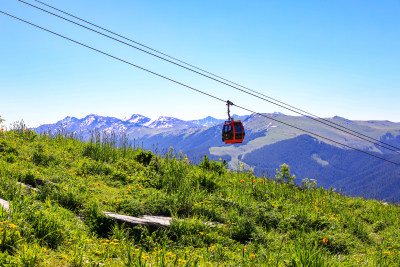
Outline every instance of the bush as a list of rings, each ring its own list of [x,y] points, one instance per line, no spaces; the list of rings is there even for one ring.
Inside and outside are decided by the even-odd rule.
[[[254,221],[249,218],[244,217],[240,217],[233,228],[232,235],[232,239],[233,239],[242,243],[243,243],[250,240],[255,233],[256,235],[256,227]]]
[[[35,175],[30,171],[26,172],[28,173],[24,173],[20,175],[20,181],[25,184],[30,185],[34,187],[38,186],[37,185]]]
[[[193,186],[204,189],[205,190],[209,192],[214,192],[218,185],[215,178],[213,173],[212,173],[199,172],[195,173],[193,178],[192,181]]]
[[[140,163],[144,165],[144,166],[148,166],[150,163],[153,157],[153,154],[149,151],[147,151],[139,150],[135,156],[135,160]]]
[[[281,183],[286,183],[293,184],[295,179],[295,175],[291,175],[290,172],[290,168],[287,164],[283,164],[281,165],[280,166],[280,170],[276,170],[277,174],[275,178],[276,180],[277,181]]]
[[[9,144],[9,143],[4,140],[1,140],[0,143],[0,152],[2,152],[8,154],[13,154],[18,155],[18,150],[14,147]]]
[[[221,162],[213,161],[209,161],[208,157],[205,154],[200,164],[198,166],[203,169],[209,171],[218,173],[218,175],[221,175],[226,172],[226,168],[227,164],[226,160],[224,160]]]
[[[33,154],[32,159],[33,163],[39,166],[39,165],[47,167],[51,164],[53,163],[57,163],[57,161],[55,157],[54,156],[45,154],[45,153],[42,146],[38,144],[37,149]]]
[[[268,230],[273,229],[277,229],[278,226],[281,220],[280,219],[277,215],[273,213],[269,213],[263,210],[259,210],[257,213],[255,218],[256,222],[264,227]]]
[[[77,172],[81,175],[83,174],[100,175],[108,175],[112,173],[112,172],[111,168],[104,164],[96,161],[92,161],[88,162],[84,162],[80,168],[79,172]]]
[[[111,179],[115,181],[119,181],[124,184],[126,183],[128,179],[128,175],[125,173],[120,171],[116,171],[111,175]]]
[[[82,214],[84,218],[85,223],[89,226],[90,230],[98,235],[98,236],[105,237],[110,233],[113,226],[116,223],[114,219],[108,217],[104,214],[102,212],[100,209],[99,204],[94,201],[90,201],[92,202],[87,203],[84,208],[82,212]]]

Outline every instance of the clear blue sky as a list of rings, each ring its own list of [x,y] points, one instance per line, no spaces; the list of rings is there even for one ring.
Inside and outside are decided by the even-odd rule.
[[[400,1],[383,1],[349,0],[337,1],[235,1],[230,0],[176,1],[135,1],[129,0],[113,1],[43,0],[59,8],[186,61],[285,102],[324,117],[338,116],[363,120],[376,119],[400,122]],[[226,108],[224,104],[119,62],[0,14],[0,115],[10,123],[22,119],[31,127],[55,122],[69,115],[81,118],[90,113],[121,118],[137,113],[154,118],[164,115],[187,120],[210,116],[226,118]],[[115,42],[48,15],[15,0],[5,0],[0,2],[0,10],[7,12],[162,74],[243,106],[262,112],[280,112],[291,114],[273,105],[242,94]],[[233,113],[246,114],[243,110],[233,109]],[[40,6],[32,0],[26,1]]]

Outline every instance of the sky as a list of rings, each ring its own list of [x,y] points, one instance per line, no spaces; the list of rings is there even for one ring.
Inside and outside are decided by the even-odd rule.
[[[150,0],[146,1],[126,0],[114,1],[43,0],[47,3],[155,49],[291,105],[322,117],[339,116],[354,120],[388,120],[400,123],[400,2],[392,0],[382,1],[357,0],[321,1],[244,1],[226,0],[180,1]],[[207,117],[226,118],[226,107],[224,103],[126,64],[4,15],[0,13],[0,116],[5,119],[4,126],[22,120],[30,127],[56,122],[67,116],[82,118],[89,114],[124,118],[136,113],[153,118],[168,116],[189,120]],[[40,11],[16,0],[2,0],[0,4],[1,10],[95,48],[233,103],[258,112],[281,112],[289,115],[293,113],[267,102],[198,75]],[[242,115],[250,113],[232,106],[231,113]],[[50,9],[32,0],[24,0],[41,8]]]

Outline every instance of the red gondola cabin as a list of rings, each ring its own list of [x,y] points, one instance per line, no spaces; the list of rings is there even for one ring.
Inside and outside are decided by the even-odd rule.
[[[241,122],[241,121],[228,120],[230,121],[225,121],[225,123],[222,130],[222,141],[226,144],[238,143],[242,143],[245,135],[244,127],[243,126]]]

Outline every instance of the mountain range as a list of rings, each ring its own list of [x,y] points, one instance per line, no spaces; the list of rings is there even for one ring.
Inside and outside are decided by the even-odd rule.
[[[203,119],[186,121],[171,117],[162,116],[154,120],[138,114],[122,119],[91,114],[81,119],[73,117],[67,117],[53,124],[42,125],[34,130],[38,132],[80,132],[84,139],[89,137],[91,131],[96,130],[108,133],[113,132],[117,134],[124,133],[131,140],[145,148],[160,151],[167,150],[171,147],[186,154],[192,161],[197,162],[205,155],[215,160],[226,159],[231,169],[250,168],[259,175],[268,173],[273,176],[277,168],[284,162],[291,167],[291,172],[296,175],[296,182],[300,183],[303,178],[316,179],[319,186],[341,188],[345,193],[388,200],[400,200],[400,167],[351,149],[347,146],[382,157],[400,164],[400,154],[342,132],[336,129],[301,116],[289,116],[279,113],[266,113],[264,115],[316,134],[320,137],[306,134],[300,130],[256,114],[245,116],[233,116],[242,120],[246,133],[243,144],[227,145],[221,142],[221,128],[224,120],[208,117]],[[400,147],[400,124],[388,121],[354,121],[336,116],[326,120],[384,142],[394,147]],[[328,138],[347,145],[343,146],[321,137]]]

